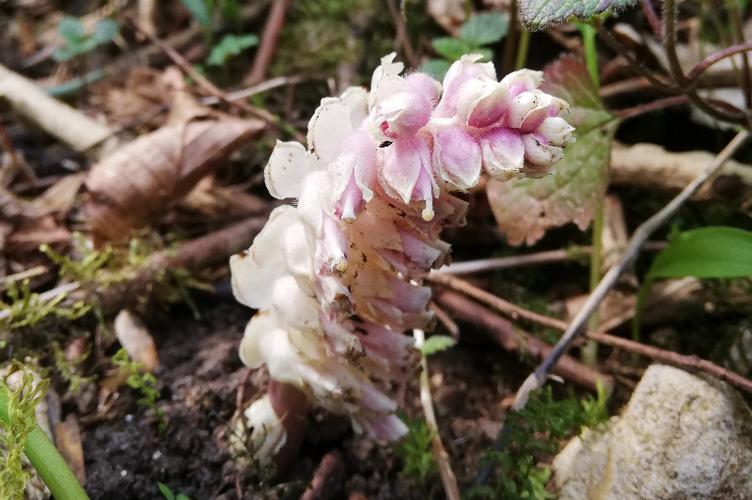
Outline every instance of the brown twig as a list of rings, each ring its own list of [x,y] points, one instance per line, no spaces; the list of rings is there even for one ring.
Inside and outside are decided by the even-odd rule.
[[[285,22],[286,14],[292,0],[273,0],[263,31],[260,44],[255,57],[251,70],[244,79],[244,83],[250,85],[254,85],[262,81],[265,77],[268,67],[272,60],[278,44]]]
[[[632,118],[651,112],[675,106],[687,104],[689,101],[688,97],[683,95],[672,96],[659,99],[647,103],[624,109],[613,111],[613,114],[623,121]]]
[[[460,330],[458,326],[450,316],[442,308],[432,301],[429,305],[429,309],[434,313],[439,322],[443,324],[446,329],[454,339],[459,339]]]
[[[694,356],[677,353],[623,338],[601,331],[586,331],[585,336],[600,343],[639,354],[652,359],[679,367],[703,372],[728,382],[748,392],[752,392],[752,381],[709,361]],[[513,319],[521,318],[544,326],[566,332],[568,325],[565,321],[539,314],[516,305],[482,290],[463,280],[452,276],[441,276],[441,284],[463,293],[490,306]]]
[[[552,347],[540,339],[516,327],[510,322],[489,309],[455,292],[444,290],[438,292],[435,297],[436,301],[454,315],[458,319],[477,325],[493,340],[505,350],[538,360],[543,359],[551,352]],[[613,382],[611,378],[581,363],[572,356],[563,356],[554,368],[553,373],[590,390],[596,390],[599,379],[606,387],[611,387]]]
[[[418,64],[418,61],[411,43],[403,14],[395,2],[395,0],[387,0],[387,6],[394,23],[396,32],[395,39],[395,47],[402,47],[403,54],[406,60],[412,68],[416,68]]]
[[[345,470],[345,465],[341,453],[335,450],[329,452],[324,455],[316,469],[310,484],[303,494],[300,498],[302,500],[326,500],[337,497],[337,487],[343,477]]]

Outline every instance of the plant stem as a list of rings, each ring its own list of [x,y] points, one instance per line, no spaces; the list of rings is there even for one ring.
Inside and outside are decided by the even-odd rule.
[[[586,62],[586,64],[592,80],[598,89],[600,86],[599,69],[598,65],[596,45],[596,30],[591,24],[578,24],[578,27],[581,32],[583,40],[583,45]]]
[[[597,286],[601,276],[602,256],[602,242],[604,221],[605,191],[597,198],[592,228],[592,250],[590,256],[589,288],[591,293]],[[596,43],[596,30],[591,24],[579,24],[579,28],[583,38],[584,53],[587,67],[595,87],[600,89],[600,82]],[[587,366],[592,367],[596,366],[598,355],[598,344],[590,339],[581,350],[581,361]],[[596,329],[598,325],[597,313],[591,317],[589,325],[591,329]]]
[[[603,245],[602,242],[604,222],[605,203],[605,192],[604,195],[599,197],[596,202],[595,211],[592,229],[592,250],[590,256],[589,288],[591,295],[598,285],[601,276],[602,256]],[[582,348],[580,356],[582,363],[589,367],[593,367],[597,364],[598,354],[598,345],[596,341],[592,340],[588,340]],[[597,312],[594,312],[588,324],[590,329],[596,330],[598,327],[598,317]]]
[[[26,438],[24,450],[26,456],[49,489],[55,499],[60,500],[85,500],[89,498],[84,490],[54,445],[39,427],[35,426]],[[4,426],[10,426],[10,417],[8,407],[9,394],[7,388],[4,384],[0,384],[0,423]]]
[[[433,455],[437,465],[446,496],[450,500],[460,500],[461,498],[456,478],[451,466],[448,454],[441,440],[439,429],[433,406],[428,368],[428,363],[425,354],[421,354],[420,395],[420,399],[423,411],[426,419],[426,423],[432,435],[431,443]],[[418,349],[425,343],[425,336],[424,331],[416,328],[413,332],[416,342],[415,344]]]
[[[519,41],[516,60],[515,61],[515,69],[520,69],[525,67],[527,59],[529,47],[530,37],[530,32],[526,29],[524,27],[520,27],[520,32]]]

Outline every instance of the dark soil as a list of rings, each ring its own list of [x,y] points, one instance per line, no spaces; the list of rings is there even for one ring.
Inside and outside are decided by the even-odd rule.
[[[157,344],[161,365],[157,375],[162,396],[156,407],[163,412],[166,425],[161,431],[155,412],[138,404],[137,395],[124,388],[112,417],[89,424],[84,428],[82,437],[86,462],[86,488],[92,499],[159,499],[158,481],[167,485],[176,493],[182,492],[193,499],[224,498],[298,498],[309,482],[324,453],[338,449],[345,462],[344,480],[331,492],[331,498],[358,498],[357,493],[372,499],[412,499],[443,498],[440,483],[436,477],[422,484],[401,475],[402,464],[390,447],[352,433],[347,422],[321,414],[314,414],[298,463],[283,477],[271,482],[263,473],[233,457],[227,447],[230,423],[236,410],[236,393],[247,374],[237,355],[237,348],[251,311],[229,302],[202,307],[202,320],[197,322],[187,313],[173,311],[158,324],[150,325]],[[455,470],[462,482],[470,483],[482,450],[496,431],[504,397],[520,380],[510,380],[497,368],[520,365],[515,359],[485,345],[468,343],[434,357],[431,368],[435,402],[444,442],[455,461]],[[408,418],[420,416],[415,374],[414,380],[401,391]],[[246,389],[253,399],[252,382],[260,377],[253,375]]]

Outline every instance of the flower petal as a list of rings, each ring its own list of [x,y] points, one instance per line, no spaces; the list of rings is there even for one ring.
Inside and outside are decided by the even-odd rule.
[[[522,136],[522,141],[524,145],[525,153],[525,159],[531,163],[542,166],[548,166],[553,164],[563,158],[563,148],[550,144],[546,144],[535,136],[535,134],[526,134]]]
[[[438,132],[434,144],[434,163],[438,168],[439,177],[457,189],[465,191],[475,185],[478,181],[481,169],[481,148],[475,139],[462,129],[458,127],[453,127]]]
[[[322,99],[320,104],[308,124],[308,148],[316,157],[325,162],[331,161],[336,155],[340,148],[341,141],[351,133],[353,129],[351,121],[350,110],[340,98],[327,97]]]
[[[290,225],[300,220],[294,206],[284,205],[273,210],[267,223],[255,239],[250,249],[245,252],[232,256],[230,260],[233,293],[238,301],[250,307],[259,309],[269,307],[271,303],[271,298],[268,292],[268,285],[287,273],[284,255],[280,250],[284,241],[284,233]]]
[[[276,145],[264,170],[265,184],[270,194],[276,199],[297,198],[300,194],[303,179],[311,170],[311,163],[304,145],[297,142],[287,142],[277,141]]]

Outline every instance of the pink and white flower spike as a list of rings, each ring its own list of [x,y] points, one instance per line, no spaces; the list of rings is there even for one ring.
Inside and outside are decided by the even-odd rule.
[[[395,384],[410,373],[417,359],[412,339],[403,332],[426,328],[433,317],[428,308],[431,290],[421,284],[428,272],[446,263],[450,246],[438,238],[443,228],[463,222],[467,204],[455,195],[472,189],[484,171],[495,179],[544,174],[563,156],[565,146],[573,140],[573,129],[565,119],[568,103],[539,90],[543,73],[521,69],[498,81],[493,64],[480,62],[482,56],[470,54],[453,63],[442,84],[422,73],[403,74],[403,65],[390,53],[373,73],[370,91],[352,87],[338,97],[325,97],[309,122],[307,147],[295,142],[278,142],[265,169],[265,182],[272,197],[295,200],[275,209],[248,251],[230,258],[233,290],[238,301],[259,311],[249,323],[240,347],[241,360],[250,368],[266,367],[276,390],[253,403],[244,414],[257,458],[266,463],[291,443],[291,429],[291,412],[303,412],[312,405],[349,418],[355,430],[385,441],[398,440],[408,430],[395,414],[397,406],[389,395]],[[295,408],[285,408],[283,401],[296,401]]]

